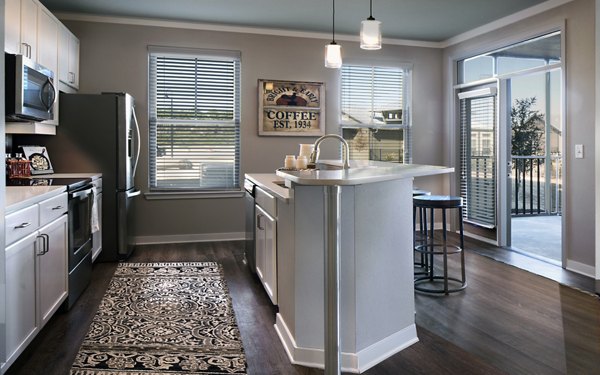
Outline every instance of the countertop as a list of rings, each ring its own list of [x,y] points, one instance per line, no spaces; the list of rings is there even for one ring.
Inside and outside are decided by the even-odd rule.
[[[5,213],[8,214],[30,206],[37,203],[66,191],[66,186],[58,185],[54,186],[6,186],[6,204]]]
[[[357,185],[391,180],[405,178],[409,178],[449,173],[454,172],[454,168],[441,166],[410,164],[402,164],[386,162],[355,160],[350,160],[350,169],[323,169],[317,170],[313,169],[301,170],[277,170],[276,175],[284,179],[300,185]],[[324,164],[324,167],[330,166],[335,167],[341,167],[341,161],[337,160],[320,160],[318,164]]]
[[[267,191],[271,193],[277,198],[287,202],[289,199],[289,189],[281,185],[285,182],[283,178],[279,177],[274,173],[253,173],[251,174],[245,174],[245,178],[248,179],[258,186]]]
[[[55,173],[51,174],[45,174],[35,175],[31,177],[33,178],[89,178],[93,180],[95,180],[102,177],[102,173]]]

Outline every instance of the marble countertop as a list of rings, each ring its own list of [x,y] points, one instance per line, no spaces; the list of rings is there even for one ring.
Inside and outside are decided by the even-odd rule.
[[[289,200],[289,189],[284,186],[285,181],[282,177],[278,177],[275,173],[254,173],[250,174],[245,174],[245,178],[250,180],[258,186],[267,191],[271,193],[277,198],[285,201]]]
[[[66,191],[66,186],[57,185],[53,186],[6,186],[6,204],[5,213],[8,214],[30,206],[37,203]]]
[[[286,170],[277,170],[276,175],[284,179],[300,185],[356,185],[386,181],[390,180],[442,174],[454,172],[454,168],[441,166],[410,164],[402,164],[387,162],[356,160],[351,160],[349,169],[338,169],[341,165],[341,161],[337,160],[320,160],[321,169],[294,170],[290,171]]]

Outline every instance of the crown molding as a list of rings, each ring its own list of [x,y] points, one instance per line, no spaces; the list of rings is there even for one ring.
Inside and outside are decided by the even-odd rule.
[[[448,39],[440,43],[440,48],[445,48],[468,40],[483,34],[499,29],[517,22],[566,4],[575,0],[549,0],[539,4],[494,21]]]
[[[329,40],[332,36],[328,33],[310,32],[280,29],[239,26],[219,24],[188,22],[168,20],[99,15],[92,15],[80,13],[74,13],[58,12],[54,15],[61,20],[107,23],[130,25],[159,27],[226,32],[251,34],[292,37]],[[423,41],[402,39],[387,38],[383,38],[383,44],[432,48],[443,48],[440,42]],[[360,42],[358,35],[336,34],[336,40],[355,42]]]
[[[155,19],[101,15],[94,15],[79,13],[58,12],[54,15],[61,20],[66,20],[90,22],[159,27],[239,33],[317,39],[327,40],[331,37],[329,33],[299,31],[293,30],[230,25]],[[438,48],[442,49],[460,43],[478,36],[501,28],[568,3],[575,0],[549,0],[544,2],[463,33],[440,42],[390,38],[383,38],[383,44],[405,46],[432,48]],[[359,35],[337,34],[335,39],[343,41],[359,42]]]

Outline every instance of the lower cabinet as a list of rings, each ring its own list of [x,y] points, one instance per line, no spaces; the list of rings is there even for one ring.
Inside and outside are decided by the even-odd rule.
[[[66,193],[9,215],[6,220],[7,246],[5,250],[6,284],[6,304],[4,308],[6,316],[6,358],[0,359],[3,364],[2,371],[6,370],[16,359],[55,313],[68,295],[68,216],[66,212]],[[25,232],[19,234],[19,229]],[[45,226],[39,227],[39,223]]]
[[[276,226],[276,220],[260,206],[256,204],[255,209],[255,224],[256,222],[255,232],[256,268],[257,274],[263,285],[273,304],[277,304],[277,249]]]
[[[46,250],[38,251],[37,256],[38,265],[37,269],[38,279],[38,287],[40,328],[42,328],[58,309],[67,296],[68,292],[68,261],[67,257],[68,241],[68,224],[67,215],[63,215],[62,217],[44,227],[39,230],[40,236],[47,236],[47,246]]]
[[[31,234],[6,248],[5,256],[6,276],[6,355],[8,360],[15,359],[18,355],[34,337],[39,328],[37,321],[36,306],[36,274],[35,270],[36,258],[36,252],[38,245],[38,232]]]

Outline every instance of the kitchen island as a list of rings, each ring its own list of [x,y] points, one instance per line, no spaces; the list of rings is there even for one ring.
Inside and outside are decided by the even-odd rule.
[[[339,235],[340,250],[339,259],[339,325],[342,369],[349,372],[360,373],[418,341],[414,316],[412,228],[412,193],[414,177],[441,174],[453,172],[453,168],[419,165],[407,165],[369,161],[351,161],[349,169],[342,169],[339,161],[321,161],[315,170],[288,171],[278,170],[277,174],[289,189],[289,200],[286,204],[279,203],[277,212],[278,230],[277,236],[278,311],[275,327],[292,363],[312,367],[323,367],[325,362],[324,338],[325,326],[325,253],[328,248],[326,239],[331,237],[325,209],[328,204],[328,187],[339,187],[340,200]]]

